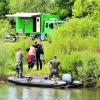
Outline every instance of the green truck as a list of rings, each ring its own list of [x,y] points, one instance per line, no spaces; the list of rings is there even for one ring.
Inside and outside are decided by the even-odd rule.
[[[64,21],[60,20],[60,17],[56,14],[51,14],[37,13],[15,13],[17,14],[7,15],[5,16],[10,17],[14,17],[16,22],[16,33],[23,33],[27,35],[38,34],[38,35],[42,33],[42,34],[46,34],[50,35],[52,34],[52,30],[57,26],[60,24],[64,23]]]

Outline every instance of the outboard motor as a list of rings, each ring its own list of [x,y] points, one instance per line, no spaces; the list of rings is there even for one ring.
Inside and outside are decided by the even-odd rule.
[[[71,74],[63,74],[62,79],[62,80],[66,82],[66,84],[71,84],[72,82],[72,78]]]

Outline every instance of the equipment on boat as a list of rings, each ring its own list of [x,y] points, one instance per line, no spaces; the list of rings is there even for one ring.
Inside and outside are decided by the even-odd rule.
[[[69,84],[73,83],[72,82],[72,78],[71,74],[66,74],[68,73],[64,74],[63,73],[62,80]]]

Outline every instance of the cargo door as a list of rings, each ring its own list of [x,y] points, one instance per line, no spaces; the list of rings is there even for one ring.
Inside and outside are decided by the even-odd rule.
[[[33,27],[32,22],[32,18],[26,18],[24,21],[25,33],[30,33],[30,35],[33,31],[32,29]]]
[[[36,17],[33,17],[33,32],[36,32]]]

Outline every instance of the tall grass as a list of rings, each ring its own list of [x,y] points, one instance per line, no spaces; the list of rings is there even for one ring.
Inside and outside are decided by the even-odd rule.
[[[15,69],[15,55],[18,49],[18,48],[22,48],[24,56],[23,60],[24,62],[22,63],[27,64],[27,55],[26,48],[30,46],[31,43],[32,45],[33,41],[32,40],[27,38],[26,40],[25,36],[21,36],[23,35],[19,36],[20,37],[16,42],[12,42],[0,41],[0,70],[4,73],[5,73],[9,70],[10,71],[14,71]]]
[[[59,28],[56,31],[55,29],[51,39],[52,41],[52,43],[50,44],[45,44],[45,56],[47,61],[51,59],[54,55],[57,55],[59,60],[61,61],[63,69],[63,72],[71,72],[73,74],[74,78],[81,78],[88,79],[92,77],[93,78],[98,78],[96,77],[100,74],[99,69],[100,71],[100,65],[99,61],[100,57],[100,31],[96,29],[100,26],[100,23],[97,21],[91,19],[93,18],[89,17],[85,17],[87,18],[78,19],[80,18],[75,18],[71,19]],[[91,62],[90,66],[89,63],[89,62]],[[92,74],[92,75],[89,74],[93,73]],[[90,75],[87,75],[88,74]]]

